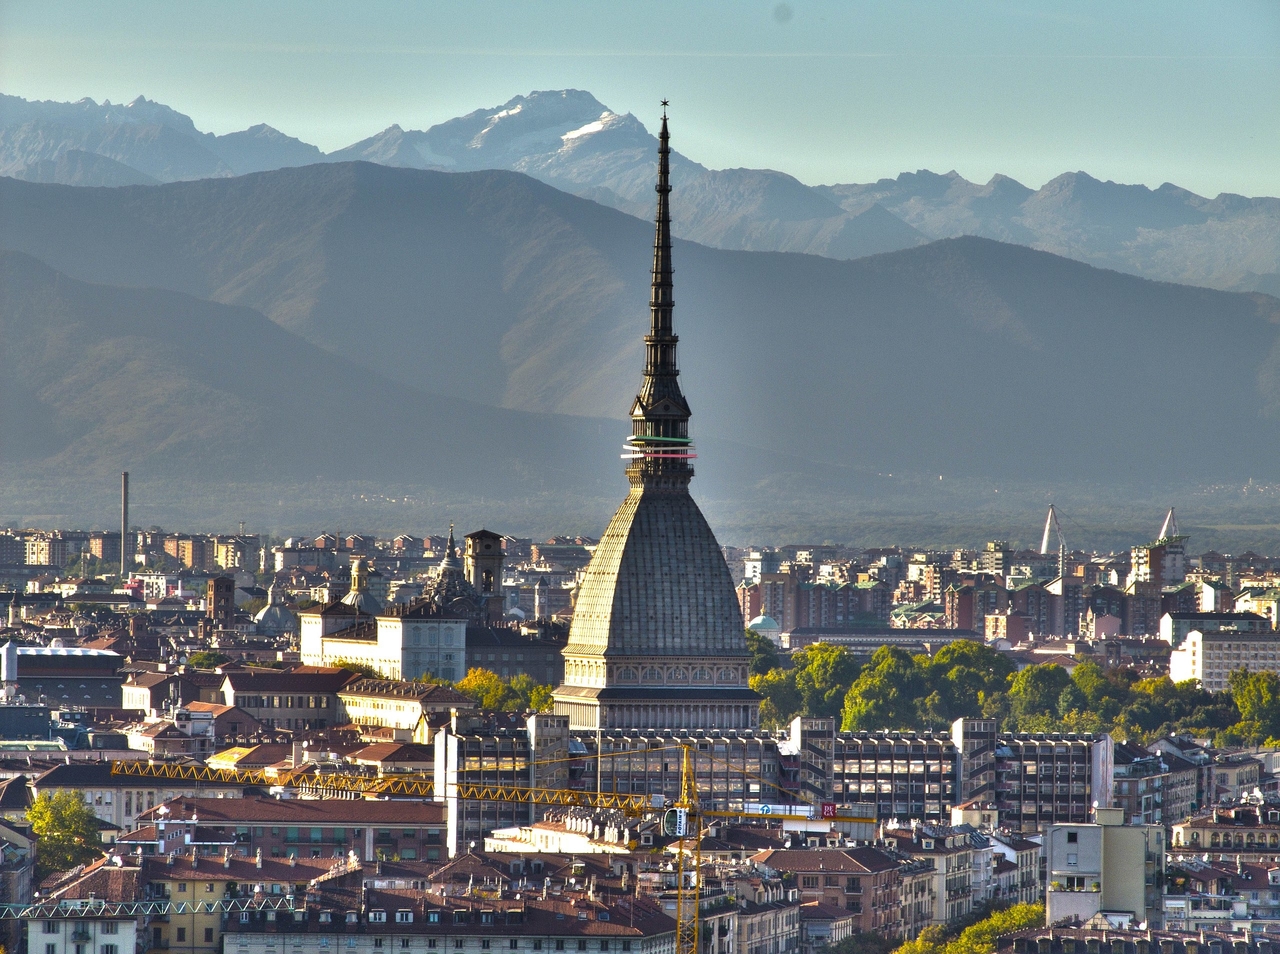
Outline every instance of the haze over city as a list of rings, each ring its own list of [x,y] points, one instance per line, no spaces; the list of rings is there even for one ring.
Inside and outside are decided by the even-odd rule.
[[[84,3],[0,1],[0,954],[837,954],[1274,954],[1280,915],[1280,147],[1280,7],[1273,3],[782,2]]]

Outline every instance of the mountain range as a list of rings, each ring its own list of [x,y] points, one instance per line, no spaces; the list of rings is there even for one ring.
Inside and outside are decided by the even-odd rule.
[[[374,518],[351,501],[393,491],[418,501],[414,526],[468,514],[506,517],[506,530],[598,529],[625,489],[617,453],[642,362],[653,226],[515,171],[444,172],[345,162],[150,186],[82,187],[0,178],[0,318],[7,427],[0,441],[0,514],[68,514],[109,504],[114,473],[127,468],[154,488],[189,522],[246,512],[280,527],[316,511],[376,526],[410,525],[394,507]],[[1233,485],[1274,500],[1267,476],[1280,466],[1280,303],[1275,298],[1154,282],[1009,243],[967,236],[855,260],[676,243],[676,325],[700,458],[695,490],[729,541],[805,527],[839,527],[905,513],[946,534],[947,514],[1077,500],[1080,512],[1127,496],[1220,491],[1219,518],[1242,501]]]
[[[974,235],[1023,245],[1140,276],[1231,290],[1280,292],[1280,199],[1222,194],[1210,200],[1167,183],[1156,189],[1101,181],[1081,172],[1066,173],[1035,190],[999,174],[984,184],[924,170],[870,183],[810,187],[781,171],[741,169],[712,170],[677,152],[672,157],[673,182],[683,198],[673,217],[676,234],[704,245],[731,250],[801,252],[844,260],[914,247],[932,240]],[[583,90],[540,91],[418,131],[395,126],[329,154],[263,124],[222,136],[201,132],[187,115],[141,97],[128,104],[32,102],[0,95],[0,174],[33,181],[81,185],[128,185],[222,177],[322,162],[362,160],[395,167],[459,172],[498,169],[522,172],[560,189],[647,219],[651,211],[656,139],[631,113],[617,114]]]

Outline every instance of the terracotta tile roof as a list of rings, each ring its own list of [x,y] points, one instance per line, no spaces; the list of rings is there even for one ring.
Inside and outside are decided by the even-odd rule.
[[[133,901],[139,896],[139,870],[136,866],[118,865],[106,857],[87,866],[77,875],[63,881],[54,888],[48,896],[53,899],[83,899],[91,897],[109,901]]]
[[[146,858],[142,864],[143,882],[179,880],[229,881],[239,883],[258,881],[289,883],[303,883],[328,873],[335,865],[334,859],[296,859],[296,865],[285,859],[262,858],[260,868],[254,857],[233,855],[229,857],[178,855],[171,860],[164,856]]]
[[[223,678],[237,692],[325,693],[336,692],[360,676],[345,669],[327,667],[299,666],[287,671],[251,669],[227,671]]]
[[[819,901],[803,902],[800,907],[800,920],[805,921],[834,921],[854,918],[856,916],[853,912],[835,905]]]
[[[377,742],[350,754],[350,759],[373,762],[425,762],[432,760],[432,751],[425,746],[411,743]]]
[[[896,869],[899,861],[872,847],[848,849],[770,849],[752,856],[751,860],[779,872],[822,871],[838,873],[871,873]]]

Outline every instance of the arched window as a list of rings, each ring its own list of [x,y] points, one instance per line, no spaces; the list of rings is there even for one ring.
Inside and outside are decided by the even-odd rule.
[[[1219,847],[1219,836],[1216,832],[1211,835],[1210,846],[1213,847]]]

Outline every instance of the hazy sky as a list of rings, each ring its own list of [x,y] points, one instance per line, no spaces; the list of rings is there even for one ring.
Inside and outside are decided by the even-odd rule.
[[[955,170],[977,181],[1002,171],[1034,187],[1067,169],[1154,186],[1168,180],[1210,196],[1222,191],[1280,195],[1280,2],[1085,2],[778,0],[722,2],[477,0],[426,2],[217,0],[213,3],[131,0],[0,0],[0,91],[29,98],[127,101],[140,93],[190,114],[201,129],[224,133],[263,121],[330,151],[396,124],[417,129],[536,89],[581,88],[652,127],[661,97],[670,98],[678,149],[710,167],[771,167],[811,183],[865,181],[916,169]]]

